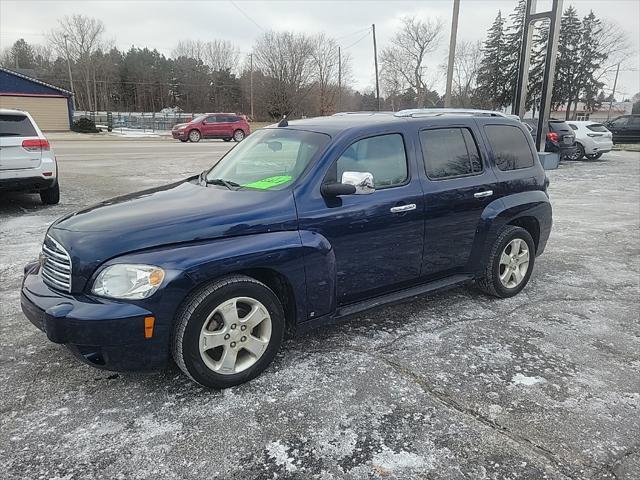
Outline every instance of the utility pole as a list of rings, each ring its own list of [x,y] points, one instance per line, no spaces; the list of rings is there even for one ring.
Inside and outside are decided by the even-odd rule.
[[[460,0],[454,0],[452,22],[450,38],[448,63],[445,98],[444,104],[445,108],[451,108],[451,95],[453,74],[455,54],[457,35],[459,11]]]
[[[251,118],[253,122],[254,120],[254,113],[253,80],[253,55],[251,52],[250,57],[250,104]]]
[[[380,111],[380,104],[379,81],[378,67],[377,54],[376,36],[375,29],[375,24],[372,24],[373,45],[374,49],[374,56],[375,72],[376,94],[377,106],[377,110]]]
[[[73,83],[71,66],[67,40],[68,40],[68,35],[63,35],[63,36],[65,44],[65,50],[67,58],[68,69],[70,84],[70,89],[72,93],[72,95],[73,109],[76,110],[75,92],[74,90]]]
[[[338,98],[337,102],[336,111],[340,111],[341,100],[342,78],[341,52],[341,49],[338,45]]]
[[[607,118],[607,120],[609,120],[612,107],[612,104],[614,100],[616,88],[617,88],[617,83],[620,66],[620,63],[618,63],[615,77],[614,82],[613,90],[611,94],[608,111]]]

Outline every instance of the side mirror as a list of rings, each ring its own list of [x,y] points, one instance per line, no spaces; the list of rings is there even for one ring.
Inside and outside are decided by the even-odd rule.
[[[351,185],[355,187],[355,194],[370,194],[375,191],[373,174],[368,172],[361,172],[345,171],[343,173],[341,183],[347,185]]]

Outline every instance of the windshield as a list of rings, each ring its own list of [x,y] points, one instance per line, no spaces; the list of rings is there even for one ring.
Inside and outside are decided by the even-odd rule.
[[[303,173],[312,160],[316,158],[331,139],[328,135],[312,132],[281,129],[265,129],[255,132],[233,149],[215,166],[206,175],[207,183],[221,183],[234,186],[267,190],[279,190],[288,187]]]

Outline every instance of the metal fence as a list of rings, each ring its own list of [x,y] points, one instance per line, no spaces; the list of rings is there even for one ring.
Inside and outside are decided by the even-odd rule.
[[[94,121],[96,125],[101,126],[110,127],[114,129],[121,128],[135,129],[145,131],[156,131],[171,130],[175,124],[188,122],[200,114],[198,113],[177,113],[171,112],[167,113],[155,112],[103,112],[75,111],[73,116],[75,121],[81,118],[89,118]]]

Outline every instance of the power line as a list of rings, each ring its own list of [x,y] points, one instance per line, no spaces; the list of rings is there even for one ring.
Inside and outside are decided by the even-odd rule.
[[[369,36],[370,30],[371,32],[371,27],[367,27],[366,31],[363,36],[362,36],[357,40],[346,47],[343,48],[343,50],[346,50],[354,46],[362,41]]]
[[[335,38],[335,40],[341,40],[349,37],[354,36],[358,34],[367,31],[367,33],[370,29],[370,27],[366,27],[366,28],[355,31],[345,35],[340,36]]]
[[[247,14],[232,0],[230,0],[230,3],[246,18],[259,28],[259,29],[264,31],[265,29],[259,24],[251,17]]]

